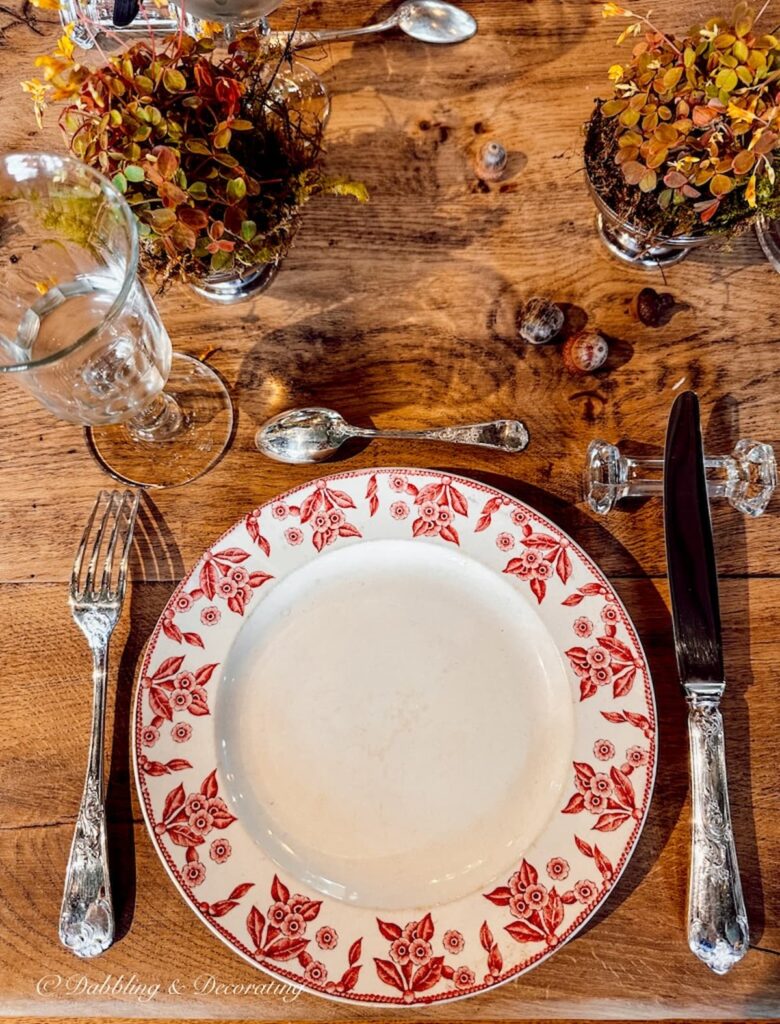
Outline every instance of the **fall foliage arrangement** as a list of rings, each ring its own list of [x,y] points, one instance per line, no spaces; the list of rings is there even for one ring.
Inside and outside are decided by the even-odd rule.
[[[704,233],[726,233],[753,221],[757,215],[780,216],[780,183],[776,178],[776,164],[780,154],[780,36],[758,27],[767,4],[757,14],[744,3],[738,4],[730,17],[714,17],[680,37],[664,33],[645,16],[635,14],[613,2],[603,6],[604,17],[625,17],[630,20],[617,42],[635,41],[629,61],[613,65],[608,72],[614,87],[614,97],[597,103],[586,130],[585,159],[590,182],[609,207],[623,220],[660,235],[692,235]]]
[[[216,273],[242,273],[261,264],[277,261],[287,252],[303,206],[317,193],[350,194],[361,200],[367,198],[362,185],[326,177],[321,166],[323,119],[311,110],[311,98],[290,99],[302,90],[277,88],[293,67],[289,47],[281,51],[267,48],[256,33],[243,34],[218,55],[213,38],[195,39],[182,33],[159,41],[151,37],[105,59],[104,65],[92,70],[78,63],[68,31],[52,54],[36,59],[45,79],[22,84],[32,96],[39,121],[48,102],[65,102],[59,121],[74,154],[110,178],[129,203],[138,221],[144,268],[163,282],[173,276],[200,278]]]

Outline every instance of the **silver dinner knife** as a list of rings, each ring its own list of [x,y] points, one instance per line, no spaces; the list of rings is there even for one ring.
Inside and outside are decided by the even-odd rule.
[[[748,952],[749,932],[733,836],[727,785],[723,723],[719,705],[725,687],[716,568],[702,444],[698,398],[690,390],[678,396],[671,410],[666,440],[664,472],[664,511],[667,563],[672,606],[677,665],[688,706],[692,799],[692,845],[688,905],[688,941],[692,952],[717,974],[724,974]]]

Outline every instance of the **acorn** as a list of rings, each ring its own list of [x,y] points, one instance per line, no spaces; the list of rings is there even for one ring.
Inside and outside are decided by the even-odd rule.
[[[598,332],[590,328],[570,337],[565,343],[562,352],[563,363],[568,372],[576,376],[581,376],[593,372],[603,366],[609,356],[609,346],[607,340]]]
[[[482,181],[493,182],[500,180],[505,170],[508,159],[507,151],[501,143],[496,140],[492,140],[483,144],[477,152],[474,164],[474,169],[477,177]]]
[[[674,305],[674,298],[668,293],[659,293],[652,288],[646,286],[638,294],[632,304],[632,311],[638,320],[646,326],[653,327],[658,327],[667,322],[669,313]]]
[[[552,341],[560,332],[564,323],[564,313],[558,305],[546,299],[539,297],[532,297],[525,305],[518,322],[518,331],[521,338],[530,344],[539,345]]]

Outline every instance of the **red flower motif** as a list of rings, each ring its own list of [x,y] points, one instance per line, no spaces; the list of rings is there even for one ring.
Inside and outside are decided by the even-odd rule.
[[[526,566],[536,568],[542,560],[541,556],[537,551],[531,550],[527,550],[521,557]]]
[[[455,987],[462,990],[470,988],[475,984],[475,974],[468,966],[462,966],[455,969],[453,976],[453,980]]]
[[[171,728],[171,736],[174,741],[182,743],[190,739],[192,732],[192,726],[188,723],[182,722],[178,722]]]
[[[496,546],[502,551],[507,551],[512,549],[515,545],[515,541],[511,534],[502,531],[496,538]]]
[[[341,509],[334,508],[327,513],[328,522],[330,529],[337,530],[346,521],[346,517],[344,513]]]
[[[546,868],[549,877],[555,881],[567,879],[570,868],[568,863],[564,858],[556,857],[548,861]]]
[[[195,887],[201,884],[205,880],[206,874],[205,866],[199,861],[193,861],[185,864],[181,870],[183,878],[191,887]]]
[[[218,581],[216,587],[216,593],[223,598],[228,599],[236,595],[238,591],[238,585],[236,581],[227,576],[225,576]]]
[[[287,901],[287,906],[290,912],[295,913],[301,913],[303,907],[310,901],[304,895],[297,893],[290,896]]]
[[[545,561],[541,561],[536,568],[535,572],[537,577],[542,580],[547,580],[553,577],[554,571],[553,565],[549,562]]]
[[[290,912],[287,903],[277,901],[270,906],[268,910],[268,919],[277,927],[281,925]]]
[[[152,747],[159,739],[159,729],[150,725],[143,728],[141,735],[141,741],[143,746],[148,747]]]
[[[529,519],[529,514],[522,509],[516,508],[511,513],[511,520],[515,526],[521,527],[527,523]]]
[[[626,750],[626,762],[635,768],[648,763],[649,759],[649,751],[638,746],[632,746]]]
[[[188,817],[201,811],[208,809],[208,802],[206,797],[199,793],[194,793],[187,797],[184,806],[184,812]]]
[[[169,699],[171,705],[174,710],[181,711],[186,710],[192,702],[193,698],[192,692],[182,689],[175,689],[171,691]]]
[[[611,661],[611,657],[609,653],[600,646],[593,646],[586,653],[586,658],[589,665],[594,668],[600,668],[608,666]]]
[[[443,940],[443,945],[446,950],[453,954],[459,954],[463,949],[465,944],[463,936],[461,932],[456,930],[449,930],[444,933]]]
[[[272,517],[280,521],[288,517],[289,511],[287,505],[282,502],[275,502],[271,508]]]
[[[315,985],[322,985],[326,982],[328,974],[325,965],[321,962],[312,960],[304,969],[304,979],[308,982]]]
[[[450,508],[446,506],[439,506],[437,511],[436,520],[441,526],[446,526],[451,524],[454,519],[454,514]]]
[[[390,507],[390,511],[393,518],[398,520],[402,520],[407,518],[409,514],[409,507],[407,503],[403,501],[395,501]]]
[[[409,957],[412,962],[418,965],[422,965],[426,963],[431,959],[432,953],[432,948],[430,943],[426,940],[420,938],[416,938],[410,943],[409,950]]]
[[[613,784],[609,776],[603,773],[596,773],[590,778],[589,783],[590,790],[594,793],[607,796],[613,792]]]
[[[605,666],[603,667],[593,667],[590,669],[589,676],[592,682],[598,686],[608,685],[612,680],[613,676],[613,672],[610,666]]]
[[[281,923],[280,928],[283,934],[289,937],[298,937],[304,934],[306,926],[305,918],[299,913],[289,912]]]
[[[213,798],[208,798],[206,808],[209,814],[214,815],[220,813],[224,814],[229,813],[227,805],[223,799],[219,797],[211,797]]]
[[[581,637],[587,637],[591,635],[593,631],[593,623],[588,617],[582,616],[575,620],[573,627],[575,633]]]
[[[410,943],[407,937],[403,936],[392,942],[389,952],[390,958],[401,966],[405,965],[409,962],[410,956]]]
[[[524,895],[524,899],[528,906],[533,910],[539,910],[545,907],[549,900],[549,895],[546,887],[540,884],[532,884],[527,886]]]
[[[229,857],[232,851],[232,847],[228,840],[219,838],[213,841],[210,846],[209,855],[212,860],[217,863],[224,863]]]
[[[317,945],[322,949],[331,950],[337,947],[338,940],[338,936],[336,931],[332,927],[324,926],[317,931],[315,938]]]
[[[584,794],[584,807],[593,814],[599,814],[607,809],[607,797],[599,793],[589,791]]]
[[[229,570],[228,575],[239,587],[246,585],[249,580],[249,572],[242,566],[234,566]]]
[[[521,894],[510,897],[509,904],[510,913],[517,918],[522,919],[528,918],[533,911],[531,906],[525,902],[524,896]]]
[[[435,523],[438,517],[438,507],[433,501],[426,501],[420,507],[419,512],[420,518],[429,523]]]
[[[209,834],[213,827],[213,816],[206,810],[201,810],[192,814],[189,819],[189,825],[194,831],[203,836]]]
[[[611,741],[604,739],[596,740],[593,750],[594,755],[598,760],[607,761],[611,759],[615,753],[615,749],[614,745]]]
[[[586,904],[595,899],[598,893],[598,889],[595,883],[589,880],[580,880],[574,886],[574,892],[577,899],[581,904]]]
[[[192,607],[193,601],[190,595],[183,591],[174,599],[174,607],[176,612],[183,613],[187,612]]]
[[[617,605],[613,603],[606,603],[601,611],[600,616],[603,621],[608,624],[617,624],[619,621],[619,613]]]
[[[188,672],[179,673],[174,679],[173,681],[175,689],[186,690],[192,690],[196,685],[195,674]]]
[[[200,619],[202,624],[207,625],[215,625],[220,622],[221,612],[215,605],[211,605],[204,608],[201,612]]]
[[[389,485],[391,489],[397,492],[403,492],[406,487],[406,479],[401,475],[391,475],[389,478]]]
[[[289,527],[284,533],[285,538],[290,546],[296,546],[301,544],[304,539],[304,534],[298,527]]]
[[[326,532],[330,527],[328,516],[325,512],[319,512],[312,516],[311,522],[315,532]]]

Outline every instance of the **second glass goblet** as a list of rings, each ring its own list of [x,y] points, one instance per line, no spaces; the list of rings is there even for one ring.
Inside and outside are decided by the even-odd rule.
[[[87,426],[87,440],[95,457],[111,475],[125,482],[150,487],[181,485],[201,475],[219,459],[230,441],[233,419],[232,404],[223,382],[211,368],[189,356],[172,353],[170,340],[148,293],[137,278],[138,238],[135,218],[124,199],[106,179],[76,159],[54,155],[21,153],[0,156],[0,372],[18,378],[55,416]]]

